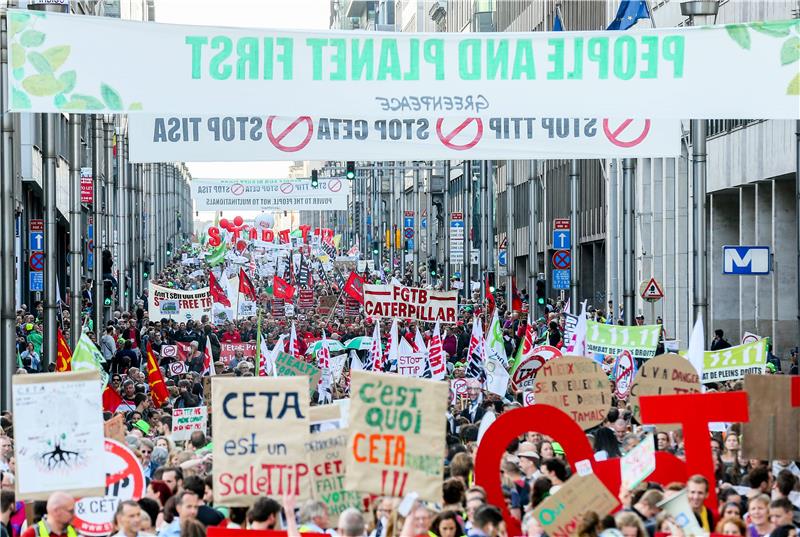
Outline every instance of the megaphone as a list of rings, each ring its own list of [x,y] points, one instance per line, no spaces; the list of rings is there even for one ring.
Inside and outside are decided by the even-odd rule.
[[[686,537],[696,537],[708,535],[698,523],[691,507],[688,501],[688,492],[686,488],[657,504],[663,510],[670,514],[681,529]]]

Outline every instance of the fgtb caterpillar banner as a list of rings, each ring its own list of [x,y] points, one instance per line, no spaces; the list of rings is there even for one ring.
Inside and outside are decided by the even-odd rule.
[[[441,322],[447,324],[455,323],[457,319],[457,291],[434,291],[426,289],[393,285],[364,285],[364,313],[368,317],[410,319],[426,322]]]

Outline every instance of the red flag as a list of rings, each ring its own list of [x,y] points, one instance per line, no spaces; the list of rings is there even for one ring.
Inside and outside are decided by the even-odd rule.
[[[522,311],[522,303],[516,284],[516,278],[512,276],[512,311]]]
[[[273,296],[276,298],[282,298],[287,300],[291,300],[295,293],[295,287],[276,275],[273,282]]]
[[[257,297],[255,289],[249,277],[242,267],[240,268],[239,279],[239,292],[245,295],[249,300],[255,301]]]
[[[64,372],[71,371],[71,364],[72,354],[61,329],[57,328],[57,353],[56,372]]]
[[[344,292],[353,299],[362,304],[364,303],[363,278],[359,276],[356,272],[352,271],[343,289]]]
[[[102,394],[102,400],[103,410],[109,412],[114,413],[122,402],[122,399],[118,393],[110,386],[106,386]]]
[[[228,307],[232,307],[229,299],[214,275],[212,271],[209,274],[209,290],[212,297],[213,302],[223,304],[221,305]]]
[[[156,408],[160,408],[164,403],[168,401],[169,395],[164,380],[163,376],[159,368],[152,350],[150,342],[147,343],[147,377],[153,402]]]
[[[487,317],[488,319],[492,312],[495,308],[495,299],[493,295],[490,291],[489,282],[489,278],[487,274],[485,281],[485,288],[486,298],[488,305],[488,313]]]

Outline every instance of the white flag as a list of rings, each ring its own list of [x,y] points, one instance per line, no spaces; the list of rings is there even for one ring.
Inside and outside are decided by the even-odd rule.
[[[586,311],[587,302],[585,299],[581,304],[581,311],[578,317],[577,323],[571,335],[571,340],[567,342],[566,354],[584,356],[586,356],[586,336],[587,332]]]
[[[507,368],[508,360],[505,348],[505,342],[503,336],[503,330],[498,315],[497,310],[495,307],[492,319],[488,332],[486,342],[486,349],[487,357],[496,359]]]
[[[510,377],[510,376],[504,365],[495,358],[489,357],[486,362],[487,390],[500,396],[505,398]]]
[[[435,380],[441,380],[445,377],[446,369],[439,322],[437,320],[433,334],[429,342],[428,352],[431,369],[432,377]]]
[[[702,317],[698,316],[696,322],[689,340],[688,350],[686,356],[692,365],[696,369],[700,379],[702,380],[704,368],[704,361],[705,337]]]

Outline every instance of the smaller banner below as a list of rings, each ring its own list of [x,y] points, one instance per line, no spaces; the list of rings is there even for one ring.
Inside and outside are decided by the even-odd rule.
[[[606,356],[612,356],[612,363],[617,357],[622,351],[628,350],[633,358],[642,360],[654,357],[658,344],[661,329],[661,325],[628,326],[609,325],[587,320],[586,351],[595,355],[595,360],[602,362]]]
[[[364,285],[364,314],[369,317],[409,319],[426,322],[434,322],[438,321],[445,324],[455,323],[457,319],[457,291],[434,291],[426,289],[393,285]]]
[[[341,160],[346,157],[361,160],[434,160],[459,158],[468,150],[470,158],[517,159],[655,157],[673,157],[680,154],[680,121],[667,119],[632,119],[541,117],[511,117],[493,116],[446,118],[422,115],[412,119],[390,119],[307,117],[258,116],[218,117],[186,117],[131,115],[129,119],[131,162],[194,161],[269,161],[291,159],[320,160]],[[271,133],[285,133],[278,141]]]
[[[150,320],[157,321],[164,319],[174,319],[183,322],[190,320],[200,321],[203,315],[210,315],[213,301],[208,287],[190,291],[184,291],[157,285],[150,282],[148,295],[149,299],[148,315]],[[177,301],[177,312],[163,315],[160,305],[163,300]],[[169,309],[170,313],[175,310]]]
[[[763,339],[752,343],[732,347],[717,351],[705,351],[704,356],[704,362],[702,380],[703,384],[741,379],[748,374],[765,374],[767,359],[767,340]]]
[[[173,441],[178,441],[189,440],[193,432],[197,431],[206,432],[208,415],[206,406],[186,408],[174,408],[172,415],[173,419],[171,436]]]
[[[347,200],[350,193],[350,181],[344,178],[320,179],[316,188],[311,186],[311,179],[195,179],[191,180],[192,197],[195,203],[195,210],[201,211],[260,210],[272,210],[290,207],[294,210],[347,210]]]

